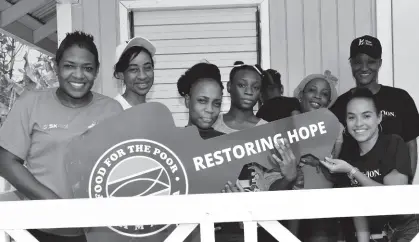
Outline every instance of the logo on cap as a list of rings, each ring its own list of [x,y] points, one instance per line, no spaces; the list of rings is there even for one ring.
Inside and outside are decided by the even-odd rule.
[[[117,197],[152,196],[159,195],[182,195],[188,193],[188,181],[186,172],[182,163],[175,153],[164,145],[154,141],[145,139],[136,139],[122,142],[107,150],[98,160],[95,165],[90,176],[89,183],[89,198]],[[114,226],[109,228],[115,232],[125,236],[134,237],[147,237],[159,233],[171,225],[137,225],[135,226]]]
[[[372,42],[368,40],[364,39],[359,39],[358,47],[359,46],[365,45],[372,46],[373,46]]]

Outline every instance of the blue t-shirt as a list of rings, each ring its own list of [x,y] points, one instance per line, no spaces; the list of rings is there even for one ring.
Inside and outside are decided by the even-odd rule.
[[[56,95],[57,88],[41,90],[26,91],[17,99],[0,130],[0,146],[25,161],[27,168],[36,179],[42,184],[50,189],[62,198],[71,198],[73,197],[71,188],[67,185],[66,174],[67,176],[64,160],[65,149],[72,139],[82,134],[103,120],[108,118],[122,111],[122,107],[117,101],[97,93],[93,93],[93,99],[88,105],[78,108],[72,108],[63,106]],[[71,230],[66,230],[66,233]]]

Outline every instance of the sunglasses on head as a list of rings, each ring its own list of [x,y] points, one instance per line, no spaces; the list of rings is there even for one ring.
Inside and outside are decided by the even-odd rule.
[[[233,65],[234,68],[238,67],[249,66],[253,67],[262,77],[263,75],[263,74],[259,68],[258,69],[256,65],[239,64],[235,65]]]

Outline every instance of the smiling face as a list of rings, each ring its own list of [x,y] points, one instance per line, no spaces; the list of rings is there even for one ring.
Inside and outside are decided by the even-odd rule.
[[[375,59],[365,54],[361,53],[362,54],[359,54],[354,58],[350,60],[351,67],[352,71],[352,74],[356,81],[357,85],[357,86],[361,87],[364,86],[364,87],[369,85],[372,83],[377,82],[378,74],[378,72],[380,68],[382,63],[382,59]]]
[[[329,84],[326,80],[322,79],[314,79],[307,83],[303,90],[300,94],[301,106],[303,112],[307,112],[319,109],[320,108],[325,108],[329,105],[331,98],[331,88]]]
[[[130,61],[127,69],[123,72],[123,76],[124,82],[126,86],[126,92],[131,92],[141,96],[145,96],[151,88],[154,82],[154,70],[151,58],[149,54],[142,50],[137,56]]]
[[[189,123],[194,125],[201,129],[208,129],[214,124],[217,119],[221,109],[222,99],[222,90],[220,86],[215,79],[208,78],[203,78],[196,81],[196,83],[192,85],[189,96],[185,96],[185,102],[186,106],[189,110]]]
[[[240,109],[245,110],[253,109],[260,97],[261,93],[262,79],[260,75],[256,71],[250,70],[239,70],[234,76],[232,81],[228,82],[227,89],[231,96],[231,104]]]
[[[57,74],[61,91],[68,97],[71,99],[80,99],[85,98],[89,94],[92,87],[98,71],[98,67],[95,61],[95,56],[89,51],[85,48],[82,48],[76,45],[74,45],[69,48],[65,50],[60,61],[57,66]]]
[[[347,105],[347,116],[346,120],[347,126],[348,131],[353,138],[359,143],[368,141],[377,135],[379,130],[378,127],[382,119],[381,114],[378,114],[374,103],[371,99],[363,98],[353,98]]]

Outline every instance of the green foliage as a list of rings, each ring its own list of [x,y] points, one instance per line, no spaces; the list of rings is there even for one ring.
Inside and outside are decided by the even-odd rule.
[[[53,62],[52,58],[39,52],[36,63],[29,63],[28,56],[30,49],[29,47],[22,44],[12,38],[0,33],[0,127],[8,113],[12,107],[16,99],[24,90],[42,89],[54,87],[58,85],[56,74],[53,67]],[[22,69],[15,70],[15,65],[17,61],[21,61],[24,60],[24,68]],[[20,72],[23,75],[16,75],[16,71]],[[23,58],[21,57],[24,52]]]

